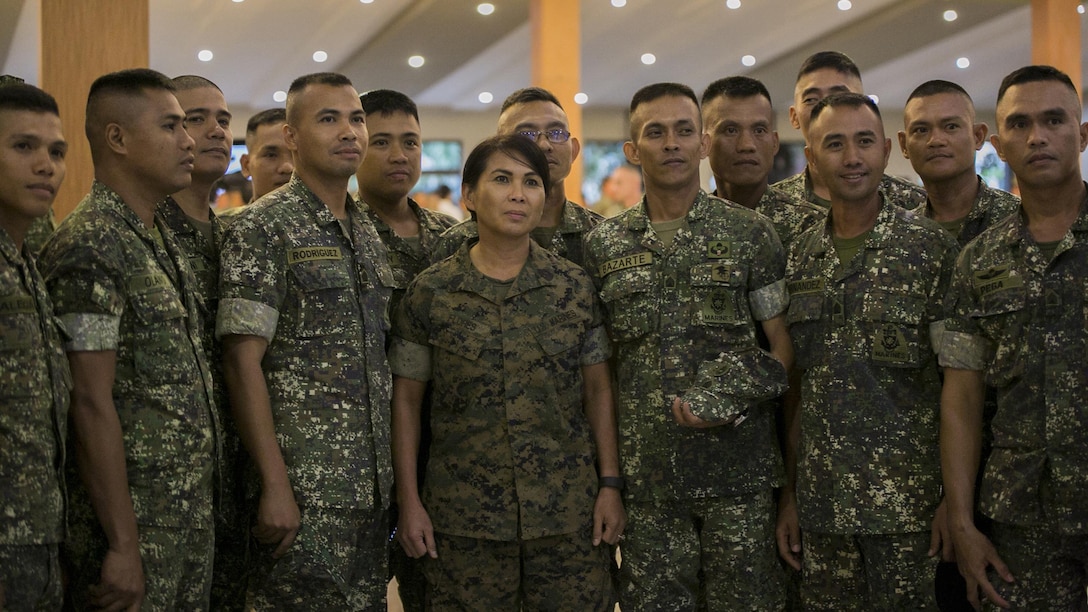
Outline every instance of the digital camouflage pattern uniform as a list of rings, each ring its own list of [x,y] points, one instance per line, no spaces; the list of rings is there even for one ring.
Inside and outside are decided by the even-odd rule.
[[[1088,555],[1088,310],[1088,284],[1083,276],[1088,267],[1088,196],[1081,202],[1079,215],[1049,262],[1028,230],[1022,212],[1007,217],[965,247],[957,263],[949,300],[949,320],[940,358],[943,366],[983,372],[986,384],[997,389],[998,409],[992,423],[993,449],[985,468],[979,503],[982,513],[994,520],[994,545],[1016,579],[1012,585],[992,576],[993,587],[1017,609],[1083,610],[1086,606]]]
[[[395,278],[395,283],[389,305],[390,317],[394,313],[409,283],[432,263],[432,254],[443,232],[459,222],[448,215],[423,208],[409,197],[408,204],[418,222],[419,232],[416,237],[410,238],[399,237],[371,208],[366,208],[370,220],[389,254],[389,262]],[[390,547],[390,572],[396,576],[401,602],[407,612],[424,612],[425,581],[418,561],[410,558],[395,541]],[[428,398],[425,398],[423,429],[421,437],[418,482],[423,483],[423,472],[429,453],[429,439]],[[395,504],[391,507],[390,518],[391,530],[395,528],[398,518]]]
[[[43,246],[56,228],[52,206],[51,205],[49,211],[45,216],[35,219],[32,223],[25,238],[25,242],[31,253],[36,254],[40,253]]]
[[[790,300],[788,319],[795,349],[795,364],[801,375],[801,439],[798,454],[798,504],[804,549],[802,597],[806,609],[840,610],[934,608],[932,575],[936,561],[927,558],[930,524],[940,499],[941,479],[938,446],[939,407],[941,387],[935,353],[943,318],[943,304],[957,248],[951,237],[936,224],[897,206],[882,195],[876,222],[864,244],[852,260],[841,266],[832,239],[831,218],[801,235],[790,254],[788,269]]]
[[[615,352],[620,453],[627,484],[625,499],[629,521],[623,544],[621,605],[625,610],[706,609],[769,609],[781,607],[784,593],[774,540],[772,489],[784,482],[772,411],[753,409],[741,425],[694,429],[678,425],[670,412],[673,399],[691,392],[698,374],[721,366],[723,352],[754,348],[758,324],[783,313],[787,305],[784,276],[785,254],[770,222],[760,214],[700,191],[681,228],[666,249],[651,226],[645,201],[601,223],[586,239],[586,268],[599,291]],[[707,389],[720,396],[732,395],[725,380],[722,388]]]
[[[211,371],[216,411],[221,428],[219,461],[217,465],[215,551],[211,604],[214,610],[242,611],[245,605],[245,576],[247,572],[248,521],[242,477],[245,457],[231,411],[223,371],[221,346],[214,335],[219,291],[219,253],[223,224],[209,209],[208,218],[211,227],[212,239],[193,223],[171,196],[157,206],[156,213],[168,228],[194,274],[196,295],[202,323],[202,341]]]
[[[955,237],[961,248],[988,228],[1019,210],[1020,199],[1016,196],[1002,190],[991,188],[978,176],[978,192],[959,234]],[[933,216],[930,204],[928,199],[913,210],[916,214],[929,218]]]
[[[213,553],[213,467],[216,461],[217,425],[214,411],[211,378],[201,342],[202,332],[193,277],[184,255],[158,218],[153,233],[113,190],[96,180],[90,192],[56,232],[41,254],[41,268],[57,313],[70,338],[64,347],[68,351],[116,351],[116,370],[112,396],[123,433],[128,482],[137,521],[146,582],[145,609],[203,608],[208,605]],[[86,609],[87,588],[99,580],[101,561],[108,545],[74,465],[68,471],[70,536],[65,551],[75,565],[69,589],[76,609]]]
[[[800,198],[794,198],[784,192],[769,186],[754,209],[771,221],[787,255],[794,241],[802,232],[823,220],[827,215],[827,210],[804,200]]]
[[[554,234],[550,245],[541,245],[560,256],[584,268],[585,258],[583,244],[586,234],[603,220],[602,216],[567,199],[564,205],[563,217]],[[473,243],[479,238],[475,220],[469,219],[459,223],[443,233],[432,257],[433,262],[441,261],[456,252],[464,242]]]
[[[391,365],[396,375],[432,383],[432,446],[422,498],[436,532],[439,559],[423,561],[432,605],[437,609],[516,610],[519,603],[527,609],[607,610],[611,603],[608,546],[592,547],[592,516],[597,493],[595,450],[583,402],[582,367],[607,361],[611,352],[592,284],[582,269],[531,242],[528,260],[511,284],[487,278],[472,265],[466,243],[451,257],[421,273],[409,288],[395,321]]]
[[[903,179],[885,174],[880,185],[880,190],[883,195],[900,206],[909,209],[914,209],[926,203],[926,194],[923,188]],[[771,187],[778,190],[799,201],[805,201],[825,209],[830,208],[830,202],[816,195],[813,189],[807,168],[800,173],[772,185]]]
[[[56,610],[63,604],[58,548],[65,535],[65,495],[64,482],[65,438],[71,381],[67,360],[62,348],[61,332],[29,244],[19,251],[7,233],[0,228],[0,584],[9,610]]]
[[[278,440],[302,519],[300,531],[288,554],[277,561],[270,559],[271,548],[263,548],[249,588],[249,603],[259,609],[385,609],[388,533],[385,514],[392,490],[389,421],[391,379],[385,354],[386,307],[394,281],[384,248],[361,206],[345,194],[350,225],[350,238],[325,204],[295,175],[288,185],[261,198],[226,229],[221,252],[221,278],[217,336],[232,334],[260,336],[269,342],[262,364]]]

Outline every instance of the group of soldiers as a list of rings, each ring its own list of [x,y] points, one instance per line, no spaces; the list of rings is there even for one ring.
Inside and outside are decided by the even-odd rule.
[[[344,75],[317,72],[292,82],[284,109],[260,112],[248,122],[243,170],[252,179],[254,200],[234,215],[215,216],[208,196],[230,162],[231,118],[222,90],[208,79],[135,69],[103,75],[90,88],[85,121],[96,176],[90,193],[42,244],[35,238],[64,177],[66,144],[54,99],[29,84],[0,89],[0,609],[385,610],[386,582],[395,574],[406,610],[728,610],[891,610],[965,606],[1047,610],[1088,610],[1088,283],[1088,190],[1079,167],[1088,136],[1078,93],[1066,74],[1045,65],[1020,68],[1001,81],[993,143],[1016,177],[1021,198],[988,187],[975,173],[974,154],[988,136],[966,91],[947,80],[923,83],[909,96],[897,142],[925,189],[884,174],[893,143],[854,63],[840,52],[819,52],[800,68],[788,116],[805,140],[806,170],[772,187],[767,184],[779,143],[771,97],[762,82],[738,75],[713,82],[701,96],[677,82],[647,85],[632,96],[625,156],[642,171],[643,201],[607,220],[568,199],[564,184],[580,148],[557,97],[535,86],[511,93],[500,110],[496,132],[471,151],[463,175],[464,223],[422,208],[408,196],[420,176],[422,134],[416,105],[396,90],[357,91]],[[716,191],[701,190],[700,161],[709,155]]]

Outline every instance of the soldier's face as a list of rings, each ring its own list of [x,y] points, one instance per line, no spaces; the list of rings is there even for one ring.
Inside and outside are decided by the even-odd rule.
[[[796,82],[794,93],[794,104],[789,108],[790,121],[794,128],[800,130],[806,144],[810,143],[809,126],[812,109],[820,100],[834,93],[863,93],[861,80],[854,76],[831,68],[823,68],[804,75]]]
[[[501,135],[506,135],[526,131],[543,132],[558,129],[569,130],[568,120],[565,112],[553,103],[545,101],[534,101],[511,106],[500,116],[497,133]],[[535,141],[548,159],[551,184],[559,184],[569,175],[572,164],[580,152],[580,144],[576,138],[572,136],[564,143],[554,143],[548,140],[544,134],[540,134]]]
[[[203,87],[174,93],[185,114],[185,129],[195,142],[193,176],[207,180],[215,180],[223,175],[230,163],[233,136],[230,128],[231,116],[222,93],[214,87]]]
[[[701,128],[701,119],[696,104],[688,97],[667,95],[638,105],[631,117],[632,140],[624,143],[624,152],[629,162],[641,166],[647,190],[675,191],[687,189],[699,183],[699,166],[701,159],[706,156],[709,140]]]
[[[243,174],[250,178],[253,192],[253,198],[256,199],[288,182],[294,169],[291,152],[287,149],[284,134],[284,123],[258,125],[253,138],[252,151],[242,156],[241,163]]]
[[[124,131],[124,142],[126,150],[126,163],[139,182],[148,188],[155,200],[180,191],[190,186],[194,160],[194,142],[184,128],[184,113],[173,92],[165,90],[145,90],[141,96],[134,100],[135,114],[119,124]]]
[[[28,226],[32,219],[46,215],[66,174],[65,156],[68,148],[62,133],[60,118],[50,113],[20,110],[0,110],[0,226],[7,228],[15,226]]]
[[[904,113],[904,130],[898,134],[901,151],[924,182],[931,183],[953,179],[967,174],[974,175],[975,152],[982,146],[987,130],[985,124],[975,122],[974,110],[969,100],[961,94],[941,93],[913,99],[906,106]]]
[[[475,213],[481,239],[491,236],[516,237],[527,235],[536,227],[542,216],[545,197],[545,188],[542,177],[525,161],[502,152],[491,154],[484,171],[475,185],[463,185],[462,198],[466,206]]]
[[[876,196],[886,167],[891,148],[890,140],[884,137],[883,126],[879,117],[867,106],[853,107],[844,105],[824,108],[810,126],[811,143],[805,148],[806,157],[826,183],[834,201],[868,203]]]
[[[418,121],[410,114],[398,111],[387,116],[379,112],[371,113],[367,118],[369,142],[365,156],[356,175],[359,183],[360,193],[365,201],[378,197],[385,202],[397,202],[408,195],[420,178],[422,156],[420,127]]]
[[[1062,83],[1055,81],[1040,81],[1014,85],[1008,89],[997,107],[997,133],[992,141],[1001,158],[1007,161],[1022,187],[1046,187],[1058,185],[1071,180],[1080,181],[1079,157],[1088,142],[1088,124],[1080,123],[1081,112],[1079,100],[1072,90]]]
[[[774,129],[774,115],[770,101],[760,95],[745,98],[719,97],[707,102],[703,108],[703,126],[710,138],[709,161],[716,180],[734,185],[749,187],[765,184],[772,168],[774,157],[780,147],[777,133]]]
[[[298,170],[317,180],[327,179],[337,181],[349,179],[357,170],[366,152],[368,135],[363,108],[353,87],[314,84],[307,87],[297,94],[285,133],[287,146],[294,154],[294,162]]]

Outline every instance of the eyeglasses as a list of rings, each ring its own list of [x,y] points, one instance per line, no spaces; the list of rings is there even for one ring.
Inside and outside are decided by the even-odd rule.
[[[538,143],[541,135],[545,136],[548,141],[554,143],[565,143],[570,139],[571,133],[564,129],[554,129],[545,131],[533,130],[527,130],[518,132],[518,134],[528,138]]]

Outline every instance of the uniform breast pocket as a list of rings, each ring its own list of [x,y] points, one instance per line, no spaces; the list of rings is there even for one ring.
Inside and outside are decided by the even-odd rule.
[[[604,278],[600,292],[600,296],[608,316],[609,328],[612,340],[620,343],[636,340],[656,329],[658,319],[652,270],[648,267],[628,269],[610,274]]]
[[[494,386],[496,377],[500,374],[494,370],[499,365],[484,357],[484,351],[490,339],[468,327],[438,329],[430,339],[433,349],[432,369],[433,387],[436,394],[441,394],[443,405],[457,409],[467,409],[467,404],[486,394],[481,392],[481,385]]]
[[[341,260],[321,260],[293,264],[290,269],[297,283],[298,291],[298,333],[300,337],[317,337],[355,333],[355,329],[361,322],[356,320],[357,310],[352,293],[350,276]]]
[[[1022,375],[1025,367],[1024,357],[1026,352],[1024,329],[1028,321],[1026,293],[1024,287],[1015,287],[983,295],[979,301],[979,311],[976,316],[978,324],[984,336],[992,340],[994,350],[986,374],[988,384],[997,387],[1004,386]]]
[[[710,326],[733,326],[745,324],[749,319],[749,309],[745,290],[746,286],[747,271],[744,267],[717,263],[694,265],[689,272],[692,287],[691,320],[699,325]]]
[[[179,367],[180,363],[192,363],[181,360],[179,353],[192,350],[186,323],[186,312],[179,295],[171,289],[159,289],[130,295],[130,304],[136,323],[133,334],[134,340],[132,349],[135,371],[140,378],[157,383],[177,382],[186,379],[191,367]]]
[[[922,360],[923,331],[922,322],[925,310],[925,297],[919,296],[893,293],[881,291],[873,291],[863,297],[862,312],[862,333],[867,337],[870,359],[877,365],[906,368],[918,367]]]
[[[825,344],[819,336],[821,328],[818,324],[823,316],[825,298],[822,292],[812,292],[791,295],[787,315],[787,320],[792,341],[796,347],[795,358],[799,366],[803,368],[811,367],[821,355],[827,355],[826,351],[819,350]]]

